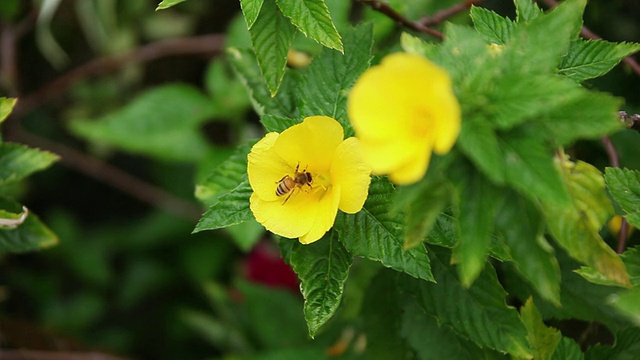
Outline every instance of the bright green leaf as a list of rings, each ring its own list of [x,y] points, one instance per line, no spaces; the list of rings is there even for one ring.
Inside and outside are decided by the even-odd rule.
[[[457,143],[462,151],[481,172],[496,184],[504,184],[506,176],[506,170],[504,162],[504,156],[500,147],[497,136],[489,123],[486,120],[476,117],[463,121],[460,135]]]
[[[44,224],[40,220],[36,215],[29,211],[23,212],[19,205],[10,200],[0,199],[0,208],[7,209],[2,211],[4,214],[11,213],[18,215],[27,215],[21,220],[19,225],[10,227],[0,227],[0,254],[11,253],[20,253],[48,248],[58,243],[58,237]]]
[[[574,258],[592,267],[609,279],[629,286],[629,277],[620,258],[604,241],[598,233],[603,225],[613,213],[613,209],[604,189],[604,179],[601,173],[595,167],[580,161],[576,163],[565,160],[560,165],[563,178],[571,196],[572,206],[562,206],[554,202],[542,201],[542,207],[547,217],[548,228],[558,243]]]
[[[293,93],[295,86],[292,78],[295,73],[289,73],[281,85],[280,90],[276,96],[272,97],[265,80],[261,73],[254,53],[248,49],[228,48],[227,53],[228,58],[232,64],[236,74],[247,90],[254,109],[261,116],[267,114],[291,118],[298,118],[297,114],[296,101]]]
[[[640,51],[640,44],[636,43],[619,43],[609,42],[602,40],[591,40],[577,39],[571,43],[569,50],[559,67],[558,72],[562,75],[566,76],[577,82],[602,76],[608,72],[624,58],[636,52]]]
[[[485,177],[477,173],[466,163],[458,163],[456,170],[455,181],[456,189],[455,204],[455,214],[457,218],[457,232],[458,242],[453,252],[453,257],[460,275],[460,280],[463,286],[469,287],[480,273],[485,265],[486,259],[491,243],[491,237],[497,212],[501,202],[501,197],[503,190],[495,186]]]
[[[251,29],[253,25],[258,17],[262,6],[265,0],[240,0],[241,7],[248,29]]]
[[[569,338],[562,337],[560,341],[557,345],[555,350],[552,355],[551,360],[584,360],[584,355],[578,344],[573,340]]]
[[[624,211],[632,216],[627,215],[627,220],[633,225],[640,228],[640,222],[635,222],[634,213],[636,217],[640,216],[640,171],[634,170],[608,167],[605,171],[605,179],[607,187],[613,197],[620,205]]]
[[[334,227],[339,232],[340,240],[351,254],[380,262],[385,266],[404,272],[414,277],[429,281],[433,281],[426,249],[423,245],[404,250],[403,229],[403,223],[402,214],[391,214],[393,186],[385,178],[374,178],[369,189],[369,195],[362,210],[355,214],[338,213]]]
[[[219,197],[218,201],[205,212],[193,231],[193,233],[199,232],[205,230],[211,230],[225,227],[241,223],[248,220],[253,219],[253,215],[250,209],[249,199],[253,191],[249,185],[245,177],[232,191]]]
[[[427,42],[420,38],[405,32],[402,32],[400,39],[400,44],[402,48],[405,52],[421,55],[429,59],[433,58],[437,52],[438,48],[437,44]]]
[[[506,172],[506,180],[508,184],[533,200],[539,199],[561,205],[569,204],[569,197],[561,176],[553,161],[551,150],[547,148],[542,140],[529,136],[512,133],[502,138],[501,144]]]
[[[48,167],[54,162],[58,160],[58,156],[50,152],[29,148],[23,145],[14,143],[0,143],[0,186],[10,183],[18,181],[28,176],[33,173],[44,169]]]
[[[18,99],[14,98],[12,98],[0,97],[0,124],[5,120],[12,111],[17,102]]]
[[[512,32],[515,25],[510,19],[502,17],[494,12],[477,6],[473,6],[470,11],[470,15],[475,27],[489,42],[499,44],[501,45],[507,42]]]
[[[530,297],[526,302],[524,306],[520,309],[520,313],[522,321],[527,330],[529,342],[534,359],[539,360],[550,360],[558,344],[562,337],[562,334],[558,330],[546,326],[543,321],[541,315],[535,306],[533,301]]]
[[[350,136],[352,132],[346,113],[347,93],[357,79],[369,66],[371,55],[371,48],[373,44],[371,24],[364,24],[354,29],[350,29],[345,33],[344,40],[345,54],[325,50],[315,58],[311,65],[307,69],[298,89],[299,97],[299,105],[301,116],[326,115],[339,121],[345,129],[346,136]]]
[[[329,320],[335,313],[341,301],[344,287],[353,258],[340,242],[336,231],[329,231],[321,240],[308,245],[303,245],[296,241],[293,247],[290,259],[290,264],[298,276],[301,282],[301,291],[305,299],[304,310],[305,317],[309,330],[309,334],[312,338],[319,328]]]
[[[527,340],[527,332],[515,309],[505,304],[506,293],[498,281],[495,271],[488,262],[481,274],[469,288],[465,288],[460,282],[456,275],[457,271],[450,263],[449,252],[445,249],[429,246],[429,253],[433,273],[436,283],[417,281],[411,283],[419,304],[427,314],[434,316],[438,319],[439,324],[449,326],[459,334],[473,341],[481,347],[486,347],[510,354],[514,356],[530,358],[531,354]]]
[[[504,198],[503,204],[497,219],[497,227],[509,249],[509,253],[517,269],[543,298],[555,304],[560,306],[560,269],[552,248],[544,238],[544,224],[540,213],[532,203],[510,191]]]
[[[276,3],[280,10],[296,27],[301,32],[306,36],[327,47],[343,52],[344,51],[340,36],[333,23],[327,6],[323,0],[300,0],[296,1],[282,0],[276,0]]]
[[[201,160],[210,147],[206,139],[200,132],[200,125],[216,112],[211,100],[197,89],[187,85],[178,84],[162,86],[151,90],[133,99],[129,104],[115,112],[94,121],[84,121],[76,120],[70,123],[70,130],[86,139],[111,145],[129,152],[151,156],[167,160],[193,162]]]
[[[162,0],[160,4],[156,7],[156,11],[166,9],[185,1],[187,0]]]
[[[276,5],[275,0],[264,0],[259,14],[250,31],[253,46],[260,69],[269,89],[271,96],[275,96],[278,91],[286,70],[287,56],[289,48],[295,34],[295,29],[289,21],[280,11]]]
[[[621,313],[625,316],[637,326],[640,326],[640,287],[634,287],[634,288],[612,295],[609,299],[610,303]]]
[[[627,249],[621,256],[627,270],[629,274],[631,283],[634,287],[640,285],[640,247],[636,246]]]
[[[537,18],[542,15],[542,9],[539,8],[536,3],[529,0],[515,0],[516,10],[516,21],[519,23],[525,23]]]
[[[234,189],[238,184],[238,180],[245,176],[247,171],[247,155],[255,142],[249,142],[249,143],[239,146],[229,158],[214,168],[204,180],[196,185],[196,197],[205,204],[213,204],[219,196]]]

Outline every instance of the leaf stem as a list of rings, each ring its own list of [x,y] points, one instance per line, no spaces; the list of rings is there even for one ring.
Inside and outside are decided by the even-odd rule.
[[[423,25],[419,22],[409,20],[392,8],[391,8],[389,4],[385,2],[377,0],[357,0],[360,2],[369,6],[374,10],[379,12],[396,21],[401,25],[416,31],[420,32],[425,33],[441,40],[444,38],[444,35],[440,32],[436,30],[432,29],[427,26]]]

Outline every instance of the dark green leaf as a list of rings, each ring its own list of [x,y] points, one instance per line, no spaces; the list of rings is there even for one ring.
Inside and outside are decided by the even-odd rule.
[[[480,275],[468,289],[461,284],[456,275],[457,271],[450,264],[450,256],[447,250],[431,246],[429,252],[433,273],[436,283],[417,281],[411,283],[419,304],[427,314],[435,316],[440,324],[449,326],[459,334],[473,341],[481,347],[487,347],[519,357],[531,357],[526,330],[515,309],[506,305],[505,300],[506,293],[498,281],[495,271],[488,262]]]
[[[251,29],[256,20],[257,19],[264,1],[265,0],[240,0],[241,7],[248,29]]]
[[[504,161],[504,156],[500,147],[497,136],[489,123],[481,118],[475,117],[462,122],[462,129],[457,143],[462,151],[481,172],[495,183],[502,184],[505,182],[506,172]]]
[[[567,76],[576,82],[580,82],[601,76],[607,73],[625,57],[634,53],[640,51],[640,44],[634,43],[615,43],[602,40],[591,40],[577,39],[571,43],[569,50],[559,67],[558,72],[563,75]]]
[[[515,24],[510,19],[502,17],[494,12],[480,7],[473,6],[470,11],[470,15],[475,27],[490,43],[503,44],[507,42],[514,28]]]
[[[0,206],[3,210],[0,211],[5,216],[8,214],[16,214],[19,218],[19,223],[15,226],[4,226],[0,227],[0,254],[11,253],[19,253],[48,248],[58,243],[58,238],[46,225],[42,223],[36,215],[29,211],[24,212],[26,208],[22,208],[17,204],[12,201],[4,199],[0,199]]]
[[[220,197],[217,202],[213,205],[205,212],[193,231],[193,233],[199,232],[205,230],[211,230],[225,227],[241,223],[248,220],[253,219],[253,215],[250,209],[249,199],[253,191],[249,185],[245,177],[232,191]]]
[[[640,247],[636,246],[637,247],[628,248],[621,256],[624,264],[629,274],[631,283],[634,287],[640,285]]]
[[[373,178],[369,191],[369,195],[363,209],[355,214],[338,213],[334,227],[339,231],[340,240],[351,254],[380,262],[384,265],[418,278],[429,281],[433,280],[430,269],[426,248],[422,245],[409,249],[404,249],[403,230],[403,220],[401,214],[393,214],[390,210],[392,203],[392,194],[395,188],[385,178]]]
[[[631,322],[640,327],[640,287],[635,287],[629,290],[621,291],[620,293],[613,295],[609,298],[610,303],[622,314],[626,316]]]
[[[476,172],[467,162],[457,164],[455,178],[456,194],[455,199],[456,204],[455,211],[458,220],[457,232],[458,242],[453,252],[453,258],[458,267],[461,282],[463,286],[469,287],[481,272],[485,264],[487,254],[491,244],[491,237],[497,212],[502,200],[503,190],[495,186],[484,176]]]
[[[511,133],[501,139],[501,145],[504,156],[504,162],[506,170],[506,180],[508,184],[533,200],[539,199],[561,205],[568,205],[569,197],[561,176],[553,161],[552,153],[544,144],[542,140],[528,136]]]
[[[274,0],[264,0],[257,18],[250,29],[250,33],[255,54],[263,76],[265,79],[272,97],[277,93],[285,73],[288,50],[295,34],[295,29],[286,17],[281,13]]]
[[[551,360],[584,360],[584,355],[578,344],[573,340],[569,338],[562,337],[555,350],[552,355]]]
[[[586,356],[586,360],[598,360],[602,359],[619,360],[634,360],[638,358],[638,354],[640,354],[640,329],[636,327],[620,331],[616,335],[615,343],[613,347],[601,345],[599,344],[589,349]]]
[[[294,125],[300,122],[299,121],[274,115],[264,115],[259,119],[267,131],[272,132],[281,132]]]
[[[601,173],[595,167],[583,162],[573,163],[565,159],[560,165],[564,182],[569,190],[572,206],[562,206],[555,202],[543,201],[542,207],[547,217],[548,228],[556,240],[574,258],[592,267],[609,279],[624,285],[630,285],[629,277],[620,258],[604,241],[600,236],[598,232],[612,214],[613,210],[604,188],[604,179]]]
[[[367,347],[366,358],[374,360],[403,359],[410,359],[410,349],[406,341],[400,336],[402,313],[402,305],[400,301],[395,280],[397,273],[383,268],[371,281],[364,298],[360,315],[364,322],[367,339]]]
[[[331,117],[339,121],[345,129],[346,137],[352,134],[351,126],[346,116],[347,93],[361,73],[365,71],[369,66],[373,41],[371,24],[364,24],[354,29],[350,29],[344,33],[344,41],[345,53],[343,54],[325,49],[321,54],[317,56],[307,70],[299,86],[299,104],[300,112],[303,117],[317,115],[323,115]]]
[[[506,197],[497,220],[498,229],[509,249],[510,255],[517,269],[524,277],[544,299],[560,306],[560,269],[552,248],[544,238],[544,224],[539,210],[529,201],[511,191]]]
[[[633,225],[640,228],[640,222],[636,222],[636,217],[640,217],[640,171],[634,170],[608,167],[605,171],[605,179],[607,187],[613,197],[627,214],[627,220]]]
[[[48,167],[54,162],[58,160],[58,156],[50,152],[29,148],[23,145],[12,143],[0,143],[0,186],[21,180],[33,173],[44,169]]]
[[[404,247],[408,249],[417,246],[423,242],[443,210],[450,202],[452,194],[449,184],[443,181],[423,181],[415,186],[418,186],[417,192],[413,197],[411,202],[405,207],[404,236]],[[403,188],[399,191],[402,193]]]
[[[308,37],[325,46],[339,51],[344,52],[340,36],[333,23],[327,6],[323,0],[300,0],[296,1],[280,0],[276,0],[276,3],[284,15],[290,19],[297,29]]]
[[[216,112],[211,100],[197,89],[188,85],[176,84],[155,88],[141,95],[119,110],[94,121],[74,121],[69,125],[72,131],[86,139],[111,145],[133,153],[157,157],[161,159],[192,162],[201,160],[210,147],[204,137],[199,130],[200,125]]]
[[[304,310],[305,317],[309,330],[309,334],[312,338],[319,328],[329,320],[335,313],[341,301],[344,287],[353,258],[340,242],[336,231],[330,231],[320,240],[308,245],[303,245],[296,241],[293,245],[290,261],[291,265],[301,281],[301,290],[305,299]]]

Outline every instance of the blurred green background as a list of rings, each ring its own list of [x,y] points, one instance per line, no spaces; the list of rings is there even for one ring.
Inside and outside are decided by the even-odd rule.
[[[20,348],[52,351],[97,350],[133,358],[158,359],[233,358],[287,359],[289,349],[308,348],[308,358],[361,358],[364,339],[361,334],[364,309],[359,308],[365,286],[378,266],[363,260],[355,264],[348,282],[345,300],[337,316],[314,342],[308,338],[295,277],[281,261],[274,241],[254,222],[222,231],[191,234],[199,215],[216,194],[197,194],[196,186],[240,144],[263,135],[246,93],[225,60],[223,46],[250,47],[237,0],[190,0],[167,10],[155,11],[157,0],[76,0],[46,1],[1,0],[2,39],[15,37],[15,48],[2,47],[2,80],[0,96],[16,96],[25,101],[3,127],[3,138],[59,153],[65,160],[12,189],[12,193],[45,221],[61,240],[57,246],[40,252],[16,255],[0,255],[0,348]],[[608,41],[640,41],[640,3],[632,0],[592,0],[586,9],[585,24]],[[640,78],[621,65],[606,76],[585,85],[625,98],[627,113],[640,113]],[[346,12],[351,20],[372,19],[376,27],[376,44],[382,48],[395,43],[401,30],[391,21],[365,7],[342,0],[327,1],[332,12]],[[624,166],[640,170],[640,159],[629,156],[640,144],[640,134],[628,131],[612,137]],[[412,2],[390,1],[408,17],[414,19],[457,2],[423,0]],[[602,168],[609,163],[599,142],[584,142],[567,151]],[[140,61],[144,45],[159,50],[159,42],[176,39],[175,48],[148,61]],[[495,0],[481,3],[503,15],[513,16],[512,2]],[[186,39],[218,33],[225,37],[208,39],[208,48],[189,47]],[[294,47],[313,56],[320,48],[305,39],[297,39]],[[113,167],[143,182],[141,191],[133,181],[113,181]],[[111,59],[72,79],[69,73],[97,59]],[[161,192],[152,194],[154,205],[140,199],[141,192],[159,188]],[[200,112],[186,114],[180,106],[189,104]],[[468,22],[466,15],[459,14],[451,21]],[[16,61],[14,69],[7,65],[10,58]],[[130,58],[117,58],[123,54],[137,54]],[[182,202],[167,203],[165,196]],[[112,168],[99,167],[107,162]]]

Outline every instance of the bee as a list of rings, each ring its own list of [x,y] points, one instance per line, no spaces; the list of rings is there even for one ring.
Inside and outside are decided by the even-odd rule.
[[[289,194],[284,201],[283,205],[287,202],[293,193],[296,187],[301,188],[307,184],[310,188],[313,179],[311,174],[305,170],[299,171],[299,163],[295,170],[295,174],[293,178],[287,174],[281,179],[277,183],[277,187],[275,191],[276,196],[280,197]]]

